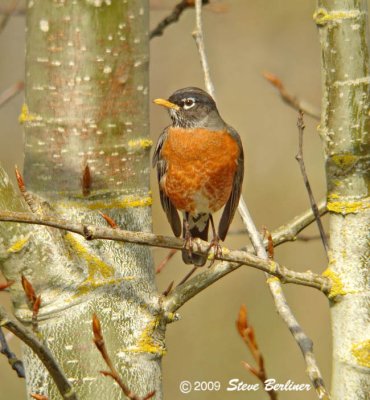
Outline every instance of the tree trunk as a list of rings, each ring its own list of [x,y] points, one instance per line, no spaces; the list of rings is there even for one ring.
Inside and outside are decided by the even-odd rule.
[[[368,17],[366,0],[318,0],[318,8],[314,17],[319,29],[322,53],[323,106],[320,130],[325,145],[328,194],[328,208],[330,212],[330,238],[331,246],[329,269],[325,272],[334,282],[331,298],[331,311],[333,335],[333,358],[332,399],[337,400],[366,400],[370,391],[369,368],[369,358],[370,344],[368,335],[370,302],[369,289],[369,244],[368,240],[369,226],[369,118],[369,56]]]
[[[108,214],[121,228],[140,231],[151,231],[151,197],[149,187],[149,152],[151,143],[148,137],[148,7],[147,0],[129,1],[91,0],[81,1],[44,1],[28,1],[27,30],[27,52],[26,101],[20,118],[25,127],[25,179],[27,190],[38,196],[30,203],[34,213],[55,213],[84,223],[107,224],[97,211]],[[38,331],[75,387],[80,399],[116,399],[125,397],[112,380],[99,374],[106,366],[92,342],[91,320],[94,311],[99,317],[109,353],[125,383],[137,395],[142,396],[156,389],[156,400],[161,398],[160,362],[164,349],[164,324],[154,280],[154,272],[150,252],[146,247],[106,241],[86,241],[77,235],[50,228],[1,223],[0,227],[3,240],[0,244],[0,256],[5,277],[17,281],[11,290],[16,316],[23,322],[29,325],[32,313],[29,309],[20,282],[21,273],[26,276],[43,299],[38,318]],[[60,398],[46,370],[30,350],[25,348],[25,358],[28,393],[42,393],[53,399]],[[25,202],[14,200],[16,195],[5,174],[0,169],[0,207],[9,210],[27,210]]]

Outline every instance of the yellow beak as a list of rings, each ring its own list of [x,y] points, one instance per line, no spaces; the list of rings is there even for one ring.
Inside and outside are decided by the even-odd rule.
[[[177,111],[181,108],[177,105],[173,103],[168,101],[169,100],[161,99],[160,98],[158,99],[153,100],[154,103],[158,105],[164,106],[164,107],[173,109]]]

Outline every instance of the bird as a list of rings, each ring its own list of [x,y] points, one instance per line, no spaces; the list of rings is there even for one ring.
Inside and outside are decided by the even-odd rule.
[[[219,113],[214,99],[205,91],[196,87],[187,87],[176,91],[166,100],[161,98],[153,100],[155,104],[163,106],[168,109],[172,124],[164,129],[158,140],[153,156],[152,162],[153,168],[157,166],[157,175],[159,186],[160,201],[175,236],[179,237],[182,233],[185,243],[182,253],[184,263],[202,267],[208,259],[207,255],[193,254],[189,249],[193,239],[198,238],[208,242],[208,233],[210,222],[213,232],[213,236],[210,247],[215,246],[217,251],[222,250],[219,241],[224,241],[238,205],[241,194],[244,171],[244,154],[241,140],[238,132],[224,121]],[[224,206],[217,233],[213,219],[213,214],[222,208]],[[182,213],[183,219],[182,228],[178,211]]]

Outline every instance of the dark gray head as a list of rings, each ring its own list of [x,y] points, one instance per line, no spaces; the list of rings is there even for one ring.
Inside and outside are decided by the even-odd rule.
[[[218,128],[224,124],[224,123],[219,114],[215,102],[211,96],[200,88],[192,87],[186,87],[188,88],[179,89],[170,96],[168,100],[158,99],[154,100],[155,103],[167,107],[174,126],[186,128],[199,127]]]

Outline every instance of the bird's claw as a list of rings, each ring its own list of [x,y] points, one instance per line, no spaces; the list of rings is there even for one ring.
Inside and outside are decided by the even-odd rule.
[[[217,258],[221,256],[222,256],[222,247],[220,244],[220,240],[218,236],[215,236],[210,242],[210,244],[207,250],[208,254],[210,252],[213,247],[213,257],[212,257],[210,265],[207,267],[209,268],[213,265],[216,259]]]

